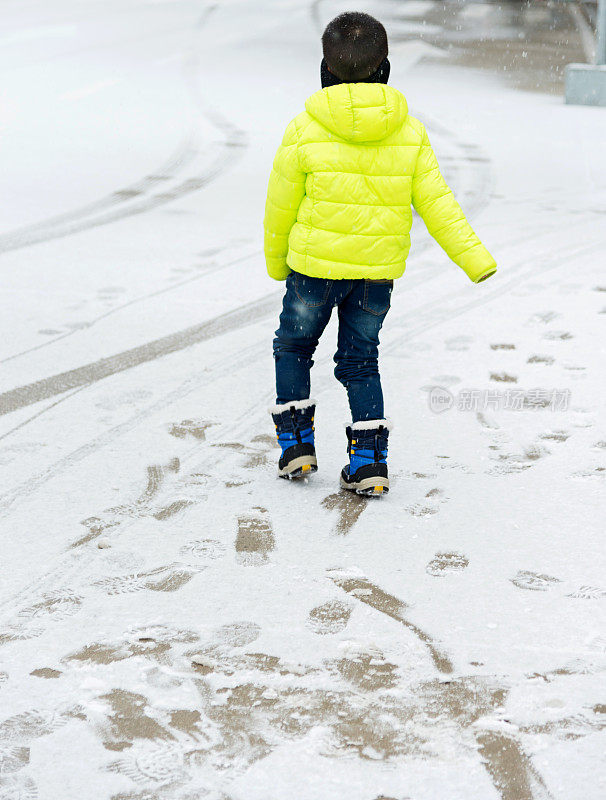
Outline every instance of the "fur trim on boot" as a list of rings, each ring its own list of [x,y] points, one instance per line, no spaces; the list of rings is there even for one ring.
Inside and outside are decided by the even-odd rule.
[[[389,431],[393,430],[393,425],[390,419],[379,419],[377,420],[365,420],[354,423],[346,423],[346,429],[348,426],[352,430],[370,430],[382,427]]]
[[[297,410],[303,410],[312,406],[315,406],[316,402],[310,398],[310,399],[294,401],[279,405],[269,406],[268,411],[271,415],[283,413],[293,407]]]

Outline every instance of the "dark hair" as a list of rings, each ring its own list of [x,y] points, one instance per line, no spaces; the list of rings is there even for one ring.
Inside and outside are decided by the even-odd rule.
[[[322,37],[322,41],[324,57],[330,71],[344,82],[362,81],[374,73],[388,54],[388,42],[385,28],[380,22],[368,14],[360,12],[346,12],[333,19],[327,26]]]

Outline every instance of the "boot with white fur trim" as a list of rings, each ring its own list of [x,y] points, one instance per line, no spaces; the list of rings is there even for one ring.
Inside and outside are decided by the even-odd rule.
[[[358,422],[346,427],[348,443],[347,451],[350,458],[349,464],[344,467],[341,473],[340,483],[341,487],[364,495],[379,496],[389,491],[389,484],[387,462],[387,449],[389,432],[391,428],[390,421],[383,419]]]
[[[314,443],[314,427],[315,401],[308,399],[274,406],[269,409],[276,427],[277,438],[282,450],[282,454],[279,460],[278,469],[279,477],[291,479],[305,477],[317,471],[317,462]]]

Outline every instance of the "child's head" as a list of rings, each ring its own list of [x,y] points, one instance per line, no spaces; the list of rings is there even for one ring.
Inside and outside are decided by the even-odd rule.
[[[331,73],[344,82],[352,82],[365,81],[377,70],[388,54],[388,44],[386,30],[380,22],[368,14],[360,12],[347,12],[336,17],[327,26],[322,37],[324,59]]]

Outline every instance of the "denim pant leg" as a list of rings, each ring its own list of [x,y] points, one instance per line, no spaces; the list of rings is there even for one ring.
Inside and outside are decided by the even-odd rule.
[[[308,399],[310,395],[310,370],[313,363],[312,357],[320,337],[330,318],[333,306],[332,293],[332,281],[325,279],[315,278],[292,272],[286,280],[286,293],[284,297],[279,329],[273,342],[273,348],[275,363],[277,404],[283,404],[291,401]]]
[[[338,348],[334,358],[336,363],[335,376],[346,387],[353,422],[384,418],[384,403],[378,364],[379,333],[390,305],[390,299],[393,286],[393,281],[380,281],[356,280],[352,290],[339,305],[339,321]]]

